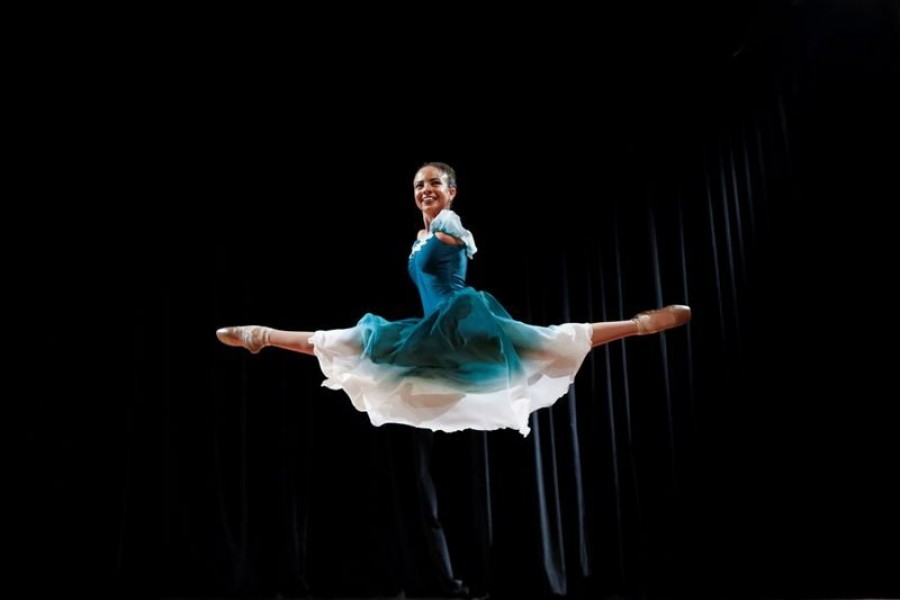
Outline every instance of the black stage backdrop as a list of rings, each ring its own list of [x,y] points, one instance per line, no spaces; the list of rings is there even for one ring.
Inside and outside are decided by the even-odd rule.
[[[392,319],[420,314],[405,262],[420,221],[411,194],[412,177],[422,161],[445,160],[459,170],[457,210],[479,243],[468,283],[495,295],[516,318],[538,324],[627,318],[641,310],[674,302],[693,306],[692,324],[656,337],[632,338],[592,351],[568,396],[533,416],[530,437],[511,431],[435,434],[432,472],[454,568],[472,589],[500,598],[539,597],[896,597],[900,595],[897,469],[894,296],[898,53],[900,42],[897,2],[742,4],[703,16],[670,7],[661,20],[622,9],[593,29],[572,13],[565,23],[532,24],[508,51],[491,44],[491,28],[468,37],[439,21],[420,23],[402,35],[446,46],[432,56],[383,43],[345,55],[284,34],[233,36],[198,28],[129,45],[127,29],[102,48],[48,58],[49,87],[65,100],[41,99],[38,133],[22,149],[40,167],[22,208],[35,227],[7,253],[22,284],[9,293],[27,304],[13,319],[25,328],[28,384],[11,393],[26,410],[22,484],[13,486],[24,505],[11,521],[26,533],[12,550],[25,564],[15,572],[36,595],[74,591],[123,597],[325,597],[435,594],[434,570],[417,516],[412,430],[398,426],[372,427],[342,393],[324,389],[315,359],[269,349],[256,356],[217,343],[215,328],[242,323],[311,330],[350,327],[367,311]],[[466,54],[477,40],[485,51]]]

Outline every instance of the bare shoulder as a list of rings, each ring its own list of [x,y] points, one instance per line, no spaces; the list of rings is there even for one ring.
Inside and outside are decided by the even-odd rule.
[[[428,232],[427,230],[423,229],[422,229],[418,231],[417,236],[417,240],[421,240],[425,238],[427,236]]]

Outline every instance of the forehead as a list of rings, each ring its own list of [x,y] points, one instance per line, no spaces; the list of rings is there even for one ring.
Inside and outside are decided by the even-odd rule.
[[[428,166],[429,167],[424,167],[418,171],[414,179],[414,184],[423,181],[431,181],[435,179],[439,179],[446,182],[447,178],[446,174],[436,167]]]

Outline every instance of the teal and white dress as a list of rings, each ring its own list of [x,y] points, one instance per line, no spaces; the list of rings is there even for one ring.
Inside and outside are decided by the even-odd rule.
[[[549,406],[566,393],[591,346],[591,326],[585,322],[540,327],[514,320],[491,294],[466,286],[467,263],[477,251],[473,235],[465,229],[456,213],[446,208],[432,221],[427,235],[413,244],[407,269],[419,292],[424,316],[393,321],[368,313],[353,328],[316,331],[311,340],[328,388],[345,391],[356,409],[367,413],[373,426],[394,423],[441,431],[514,429],[527,436],[529,417],[533,411]],[[433,235],[440,231],[462,240],[462,245],[446,244]]]

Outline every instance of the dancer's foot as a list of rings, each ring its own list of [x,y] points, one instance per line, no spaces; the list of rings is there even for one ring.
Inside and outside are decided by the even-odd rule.
[[[632,320],[638,325],[638,335],[644,335],[653,334],[686,324],[691,319],[692,315],[690,307],[685,305],[670,305],[662,308],[638,313]]]
[[[261,349],[269,345],[269,335],[270,331],[268,327],[250,325],[252,326],[242,326],[221,328],[216,331],[217,338],[223,343],[230,346],[245,348],[254,354],[259,353]]]

